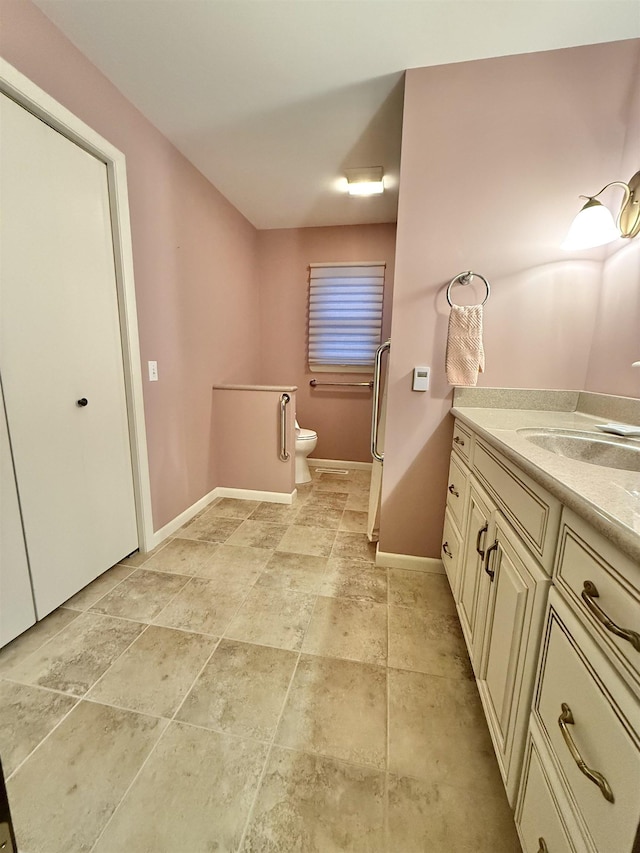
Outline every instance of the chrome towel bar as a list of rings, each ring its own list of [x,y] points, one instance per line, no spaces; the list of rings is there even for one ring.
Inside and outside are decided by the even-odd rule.
[[[308,384],[312,387],[326,386],[345,387],[367,387],[371,389],[373,386],[373,380],[366,382],[327,382],[317,381],[316,379],[312,379]]]
[[[280,460],[286,462],[291,458],[287,448],[286,408],[291,399],[289,394],[283,393],[280,398],[280,451],[279,456]]]

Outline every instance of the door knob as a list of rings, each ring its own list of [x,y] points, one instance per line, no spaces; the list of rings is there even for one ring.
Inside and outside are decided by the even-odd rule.
[[[77,406],[81,407],[85,407],[89,404],[87,398],[80,398],[82,399],[77,400]]]

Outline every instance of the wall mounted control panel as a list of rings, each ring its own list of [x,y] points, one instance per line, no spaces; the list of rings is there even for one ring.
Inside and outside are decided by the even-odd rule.
[[[412,389],[415,391],[425,391],[429,390],[430,378],[430,367],[415,367],[413,373],[413,382]]]

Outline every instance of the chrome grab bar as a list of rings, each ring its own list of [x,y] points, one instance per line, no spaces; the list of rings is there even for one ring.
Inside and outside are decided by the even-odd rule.
[[[290,395],[286,393],[283,393],[280,398],[280,450],[279,457],[281,461],[287,461],[291,458],[287,448],[286,408],[287,405],[290,401]]]
[[[390,350],[391,341],[389,340],[379,346],[376,352],[375,359],[373,385],[372,420],[371,429],[371,453],[374,459],[383,463],[384,455],[378,452],[377,443],[378,439],[379,419],[379,413],[380,385],[382,356],[384,352]]]
[[[370,389],[373,387],[373,380],[366,382],[324,382],[313,379],[308,383],[312,387],[328,386],[343,387],[366,387]]]

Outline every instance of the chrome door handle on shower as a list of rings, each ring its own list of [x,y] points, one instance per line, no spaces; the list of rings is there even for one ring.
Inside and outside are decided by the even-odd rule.
[[[283,393],[280,398],[280,452],[279,457],[281,461],[287,461],[291,458],[287,448],[286,408],[287,405],[291,399],[288,393]]]
[[[372,420],[371,425],[371,453],[373,458],[382,463],[384,455],[378,451],[377,443],[378,441],[379,419],[379,411],[380,387],[382,356],[384,352],[390,350],[391,341],[389,340],[379,346],[376,352],[375,358],[373,384]]]

